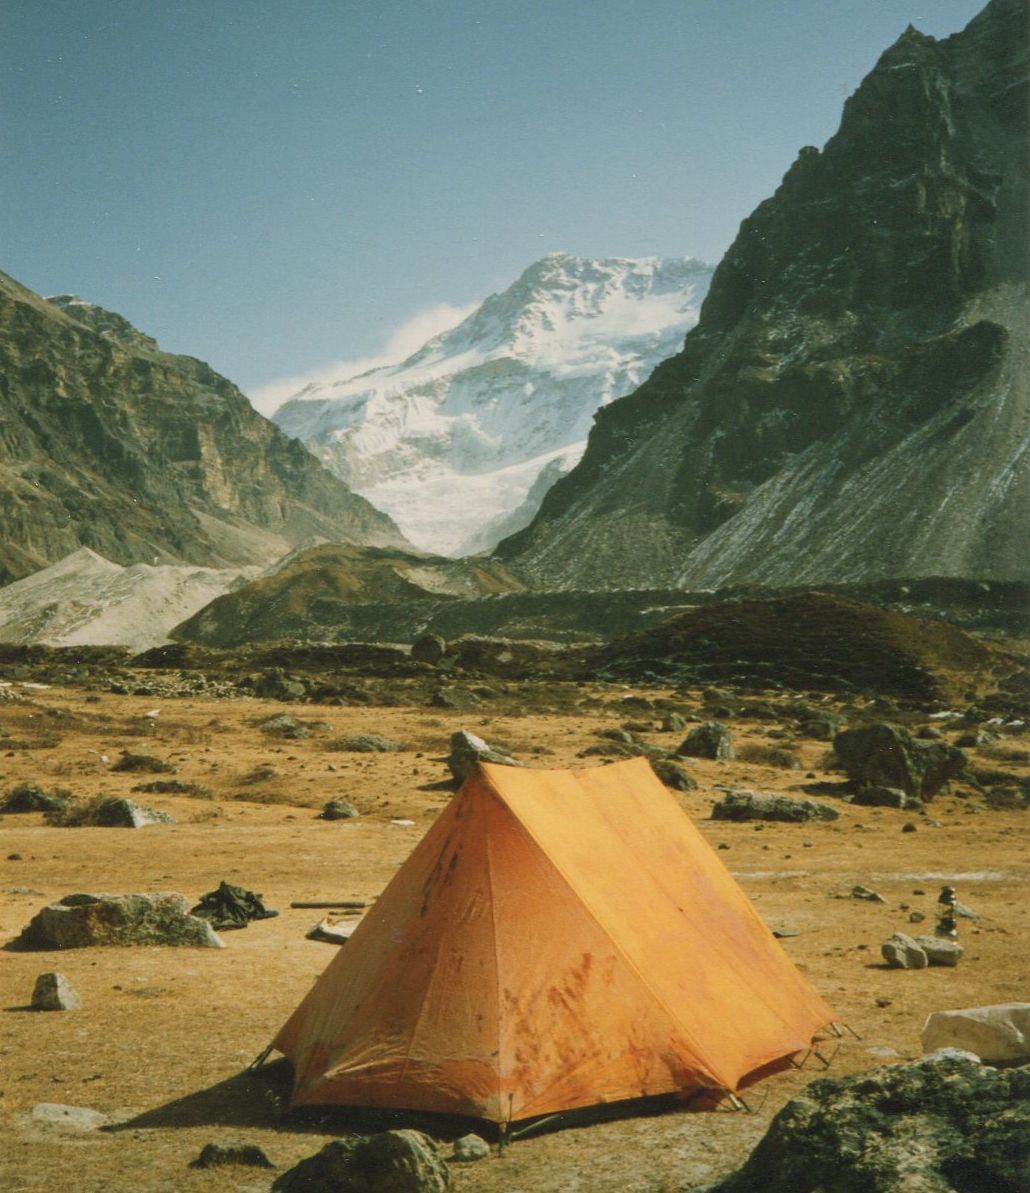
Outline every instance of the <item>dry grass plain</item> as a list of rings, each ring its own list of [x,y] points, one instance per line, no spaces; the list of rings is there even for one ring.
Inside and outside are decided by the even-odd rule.
[[[283,1065],[245,1072],[332,956],[335,946],[304,939],[319,912],[290,909],[291,900],[375,898],[449,797],[443,761],[450,732],[462,726],[509,747],[532,766],[602,765],[602,759],[576,757],[603,729],[658,717],[621,704],[631,689],[573,684],[550,710],[522,698],[517,684],[502,699],[467,713],[407,705],[326,708],[259,701],[90,694],[76,688],[6,689],[24,699],[0,705],[0,725],[15,749],[0,748],[0,796],[22,781],[69,788],[76,796],[121,795],[149,776],[111,773],[120,750],[147,751],[175,763],[178,778],[207,786],[211,797],[131,795],[141,803],[172,813],[178,823],[136,830],[50,827],[36,814],[4,816],[0,857],[0,938],[9,943],[41,906],[71,892],[180,891],[193,901],[224,879],[259,892],[279,916],[224,935],[226,949],[115,948],[43,953],[5,952],[0,959],[1,1187],[81,1193],[265,1193],[276,1174],[252,1168],[190,1169],[207,1141],[258,1143],[281,1172],[334,1136],[333,1124],[280,1122]],[[744,761],[690,763],[699,789],[678,797],[772,927],[797,931],[783,946],[859,1038],[845,1037],[832,1059],[832,1072],[845,1073],[920,1054],[919,1029],[930,1010],[1030,998],[1030,852],[1024,811],[990,812],[970,796],[939,795],[925,816],[835,803],[840,819],[812,824],[729,824],[708,819],[720,783],[778,792],[825,774],[826,742],[796,741],[801,771]],[[694,1188],[740,1164],[779,1107],[821,1070],[812,1060],[803,1072],[777,1074],[749,1091],[752,1112],[676,1113],[604,1123],[521,1139],[502,1156],[454,1169],[455,1188],[470,1193],[653,1193]],[[957,970],[891,971],[880,963],[879,944],[920,909],[931,929],[937,890],[947,880],[983,919],[960,922],[966,956]],[[74,1135],[32,1123],[28,1108],[43,1101],[89,1107],[111,1116],[115,1129]],[[63,971],[83,997],[78,1012],[44,1014],[25,1010],[37,973]],[[347,754],[327,748],[344,733],[382,733],[405,745],[394,754]],[[282,711],[324,725],[302,741],[272,740],[257,723]],[[738,746],[769,744],[774,722],[730,720]],[[349,798],[362,812],[358,820],[325,823],[314,815],[334,795]],[[1008,760],[981,760],[1026,775],[1028,736],[1007,740]],[[857,882],[879,890],[885,905],[847,897]],[[653,744],[674,746],[682,734],[644,733]],[[678,701],[700,716],[698,695],[679,692]]]

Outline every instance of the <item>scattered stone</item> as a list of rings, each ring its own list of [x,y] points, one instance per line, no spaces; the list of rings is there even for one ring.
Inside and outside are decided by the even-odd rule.
[[[425,634],[414,641],[411,647],[410,657],[414,661],[434,665],[438,664],[446,652],[447,645],[445,640],[437,634]]]
[[[921,923],[926,920],[926,916],[924,913],[917,911],[912,911],[907,918],[910,923]]]
[[[249,1144],[220,1144],[212,1142],[205,1145],[197,1158],[190,1163],[190,1167],[199,1169],[224,1166],[242,1166],[266,1168],[273,1168],[274,1166],[260,1147]]]
[[[850,894],[850,898],[886,904],[887,900],[876,891],[863,885],[858,884],[852,887]]]
[[[458,1161],[469,1162],[487,1158],[490,1154],[490,1148],[486,1141],[474,1133],[470,1133],[457,1139],[453,1146],[453,1158]]]
[[[790,822],[794,823],[817,820],[835,820],[839,815],[836,810],[815,800],[799,799],[776,795],[764,795],[741,789],[733,789],[712,807],[711,816],[713,820],[737,821],[762,820]]]
[[[900,788],[875,785],[867,785],[860,788],[850,796],[850,802],[859,806],[888,807],[903,809],[920,810],[924,807],[922,800],[905,792]]]
[[[305,700],[308,695],[308,685],[298,677],[289,675],[280,668],[273,668],[257,677],[253,684],[254,694],[262,698],[279,701],[283,703],[295,703]]]
[[[68,979],[60,973],[51,971],[39,975],[35,982],[31,1002],[32,1009],[43,1011],[68,1011],[81,1009],[82,1003],[80,997]]]
[[[188,913],[188,900],[182,894],[164,892],[115,896],[103,894],[72,894],[44,908],[33,918],[12,946],[22,950],[43,950],[88,947],[100,945],[158,945],[208,947],[225,947],[209,923]]]
[[[962,751],[941,741],[923,741],[914,739],[904,728],[887,721],[841,732],[834,739],[834,753],[849,777],[858,788],[871,786],[901,788],[909,795],[929,799],[952,777],[966,766],[966,758]]]
[[[359,811],[352,802],[340,797],[329,800],[325,803],[322,810],[317,817],[329,821],[355,818],[359,816]]]
[[[679,732],[683,730],[687,723],[686,718],[678,712],[673,711],[668,713],[663,717],[660,726],[662,732]]]
[[[897,1193],[948,1193],[978,1190],[1012,1193],[1029,1185],[1027,1137],[1030,1130],[1030,1068],[999,1070],[983,1067],[969,1054],[943,1051],[907,1064],[892,1064],[841,1078],[824,1077],[813,1082],[775,1116],[768,1130],[742,1168],[708,1187],[707,1193]]]
[[[155,756],[124,751],[120,759],[111,768],[112,772],[170,773],[175,773],[177,768],[172,764]]]
[[[258,727],[267,734],[289,740],[301,740],[310,736],[310,729],[297,719],[287,714],[280,714],[264,721]]]
[[[370,1136],[356,1136],[334,1140],[277,1178],[272,1187],[275,1193],[443,1193],[451,1187],[450,1171],[437,1154],[433,1141],[423,1133],[408,1129],[381,1132]]]
[[[95,1131],[107,1125],[109,1121],[108,1117],[100,1112],[90,1108],[54,1103],[39,1103],[32,1106],[29,1113],[32,1121],[37,1124],[69,1131]]]
[[[481,738],[467,730],[459,730],[453,734],[450,740],[450,753],[448,757],[448,766],[457,783],[462,784],[480,762],[511,766],[523,765],[500,749],[490,746]]]
[[[684,792],[698,789],[698,783],[682,766],[670,759],[653,759],[651,765],[655,773],[666,787]]]
[[[901,832],[904,833],[913,833],[918,831],[918,826],[912,822],[907,822],[902,825]]]
[[[898,932],[893,934],[882,944],[881,949],[882,956],[891,968],[922,969],[927,967],[929,963],[927,955],[923,948],[917,943],[915,939],[903,933]]]
[[[955,967],[961,959],[964,953],[962,946],[955,941],[928,935],[921,935],[914,938],[917,945],[925,952],[929,966],[938,966]]]
[[[348,736],[333,742],[329,748],[337,752],[380,753],[396,752],[400,750],[400,745],[396,742],[377,734],[362,734]]]
[[[67,808],[72,802],[71,793],[60,789],[48,792],[32,783],[22,783],[11,790],[0,809],[5,813],[22,813],[60,811]]]
[[[724,725],[716,721],[709,721],[699,725],[690,732],[674,753],[682,755],[719,760],[731,760],[735,757],[730,730]]]
[[[1013,1063],[1024,1064],[1030,1060],[1030,1003],[1009,1003],[972,1008],[949,1010],[931,1013],[925,1021],[921,1035],[922,1049],[928,1053],[943,1048],[955,1048],[970,1051],[986,1063]]]

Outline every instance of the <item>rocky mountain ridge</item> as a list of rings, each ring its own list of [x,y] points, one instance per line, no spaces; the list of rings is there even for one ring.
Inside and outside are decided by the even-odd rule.
[[[592,259],[554,252],[531,265],[509,288],[488,298],[459,325],[433,338],[403,362],[353,377],[311,385],[274,413],[276,425],[305,443],[325,465],[398,521],[411,540],[426,550],[455,554],[481,550],[529,522],[549,484],[580,458],[595,410],[633,390],[660,361],[679,350],[706,292],[712,269],[693,259]]]
[[[600,410],[581,464],[549,491],[532,526],[501,543],[496,555],[532,584],[556,588],[652,585],[715,587],[737,583],[776,585],[944,575],[1017,580],[1030,578],[1025,528],[1030,507],[1030,319],[1027,217],[1028,6],[1026,0],[993,0],[964,31],[940,42],[909,28],[846,103],[839,131],[822,150],[804,148],[775,194],[752,213],[715,273],[703,310],[681,353],[664,363],[635,394]]]
[[[393,522],[324,470],[304,449],[255,412],[237,388],[198,359],[161,353],[154,341],[116,314],[67,294],[49,302],[0,273],[0,583],[25,576],[85,546],[116,563],[185,563],[217,567],[267,563],[312,536],[403,547],[405,540]]]

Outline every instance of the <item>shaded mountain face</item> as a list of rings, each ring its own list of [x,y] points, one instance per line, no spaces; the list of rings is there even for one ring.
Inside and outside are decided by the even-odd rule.
[[[403,362],[351,377],[311,385],[274,413],[276,425],[305,443],[325,465],[395,519],[413,542],[427,550],[455,554],[484,550],[530,521],[547,487],[581,457],[596,409],[633,391],[660,362],[680,349],[686,330],[694,325],[711,277],[711,268],[693,259],[595,259],[554,252],[531,265],[508,289],[487,299],[459,325],[435,337]]]
[[[549,492],[534,523],[499,546],[497,556],[535,584],[557,588],[659,584],[704,587],[746,582],[774,585],[932,575],[1030,579],[1027,525],[1030,512],[1030,306],[1028,299],[1028,0],[994,0],[964,31],[940,42],[909,28],[846,103],[839,131],[821,151],[805,148],[775,194],[748,218],[714,276],[700,319],[680,354],[664,363],[636,393],[599,411],[582,463]]]
[[[199,360],[166,354],[119,315],[67,295],[48,302],[0,273],[0,583],[24,576],[85,546],[118,564],[183,562],[219,566],[268,562],[313,536],[363,543],[402,545],[406,542],[394,523],[328,473],[301,447],[256,413],[238,389]]]

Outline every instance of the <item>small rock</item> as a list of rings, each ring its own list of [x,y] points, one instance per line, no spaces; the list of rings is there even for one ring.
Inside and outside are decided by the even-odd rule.
[[[912,937],[900,932],[892,934],[881,946],[881,952],[887,964],[893,968],[916,969],[926,968],[929,962],[926,953]]]
[[[66,977],[60,973],[51,971],[39,975],[35,982],[31,1002],[32,1009],[43,1011],[68,1011],[81,1009],[82,1003],[79,995]]]
[[[655,759],[650,762],[655,773],[665,786],[678,791],[688,791],[697,790],[698,782],[681,766],[669,759]]]
[[[335,751],[365,753],[378,753],[397,752],[400,748],[398,743],[382,736],[377,734],[360,734],[342,738],[332,743],[330,748]]]
[[[304,724],[288,714],[281,714],[268,719],[260,724],[259,728],[267,734],[290,740],[297,740],[304,739],[310,736],[310,730]]]
[[[450,686],[439,688],[431,694],[428,702],[430,706],[450,709],[456,711],[468,711],[477,707],[481,702],[479,697],[467,689]]]
[[[47,792],[33,783],[22,783],[11,790],[0,809],[6,813],[20,813],[60,811],[68,807],[72,801],[70,793],[61,791]]]
[[[109,1121],[107,1116],[90,1108],[53,1103],[39,1103],[32,1106],[29,1113],[32,1121],[38,1124],[73,1131],[95,1131],[106,1125]]]
[[[112,827],[139,828],[156,824],[175,824],[174,818],[167,813],[143,807],[130,800],[123,798],[113,798],[101,801],[91,813],[88,823],[98,827]]]
[[[207,921],[188,914],[189,901],[182,894],[164,893],[113,895],[72,894],[44,908],[33,918],[12,946],[21,950],[44,950],[89,947],[97,945],[165,945],[221,948],[225,946]]]
[[[334,798],[326,802],[318,818],[330,821],[359,817],[359,810],[349,801],[342,798]]]
[[[660,727],[662,732],[679,732],[683,730],[687,723],[685,718],[679,713],[674,711],[668,713],[663,717]]]
[[[112,772],[174,773],[177,768],[170,763],[154,756],[123,751],[120,759],[111,768]]]
[[[925,921],[926,917],[924,913],[917,911],[912,911],[908,917],[909,923],[920,923]]]
[[[875,785],[868,785],[860,788],[850,797],[850,802],[859,806],[888,807],[903,809],[921,810],[923,806],[923,801],[899,788]]]
[[[334,1140],[277,1178],[272,1187],[275,1193],[443,1193],[451,1187],[451,1173],[437,1154],[433,1140],[417,1130],[403,1129],[382,1132],[369,1136],[356,1136]]]
[[[886,904],[887,900],[877,892],[872,889],[859,884],[852,887],[850,894],[851,898]]]
[[[191,1168],[206,1168],[222,1166],[244,1166],[266,1168],[273,1168],[274,1166],[259,1146],[246,1144],[220,1144],[212,1142],[205,1145],[197,1158],[190,1163]]]
[[[840,814],[831,807],[814,800],[798,799],[775,795],[764,795],[745,790],[736,789],[730,791],[712,807],[711,816],[713,820],[736,821],[758,820],[780,821],[793,823],[817,820],[835,820]]]
[[[518,766],[522,765],[505,752],[489,745],[481,738],[467,730],[459,730],[453,734],[450,740],[450,753],[448,759],[448,765],[456,781],[460,784],[466,779],[480,762],[485,762],[499,765]]]
[[[486,1158],[490,1153],[490,1148],[486,1141],[474,1133],[470,1133],[456,1140],[453,1146],[453,1158],[459,1162],[474,1161]]]
[[[675,752],[682,755],[720,760],[731,760],[735,757],[730,730],[718,721],[709,721],[701,724],[690,732]]]
[[[914,938],[916,943],[926,954],[929,965],[955,967],[961,959],[964,953],[962,946],[955,941],[926,935],[921,935]]]
[[[917,831],[917,825],[912,822],[907,822],[902,825],[901,832],[904,833],[913,833]]]

